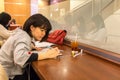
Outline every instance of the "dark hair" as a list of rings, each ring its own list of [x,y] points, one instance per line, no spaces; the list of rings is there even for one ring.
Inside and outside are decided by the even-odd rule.
[[[10,21],[10,25],[12,23],[16,24],[16,20],[15,19],[11,19]]]
[[[10,19],[11,21],[11,16],[7,13],[6,12],[2,12],[1,14],[0,12],[0,24],[2,25],[7,29],[8,29],[7,25],[9,21]]]
[[[35,14],[31,16],[26,20],[26,21],[23,26],[23,30],[27,32],[31,37],[33,37],[31,33],[30,26],[33,25],[34,27],[38,27],[42,29],[45,29],[46,30],[46,34],[41,41],[43,41],[47,39],[49,32],[52,28],[50,23],[48,19],[44,16],[41,14]]]

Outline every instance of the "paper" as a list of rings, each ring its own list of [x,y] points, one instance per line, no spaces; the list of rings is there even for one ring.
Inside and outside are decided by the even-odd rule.
[[[55,45],[55,44],[48,42],[35,42],[35,46],[38,47],[49,47],[53,45]]]

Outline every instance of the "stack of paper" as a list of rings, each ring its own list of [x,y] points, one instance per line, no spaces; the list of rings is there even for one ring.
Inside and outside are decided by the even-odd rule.
[[[35,42],[35,46],[38,47],[49,47],[53,45],[55,45],[55,44],[48,42]]]

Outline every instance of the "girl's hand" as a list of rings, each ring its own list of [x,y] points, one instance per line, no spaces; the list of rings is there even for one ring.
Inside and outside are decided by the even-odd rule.
[[[55,58],[61,54],[58,53],[60,53],[59,49],[57,47],[55,48],[51,48],[47,51],[44,53],[40,53],[38,56],[38,60],[40,60],[50,58]]]
[[[44,48],[36,47],[35,46],[32,42],[31,44],[32,48],[33,49],[37,51],[39,51],[43,49]]]
[[[35,50],[39,51],[43,49],[43,48],[38,47],[34,47]]]
[[[56,46],[56,48],[51,48],[47,51],[46,56],[49,58],[54,58],[58,56],[59,54],[59,50]]]

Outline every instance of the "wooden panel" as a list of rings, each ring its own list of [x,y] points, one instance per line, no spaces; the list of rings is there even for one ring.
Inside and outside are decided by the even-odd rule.
[[[13,18],[15,19],[17,24],[23,25],[23,24],[25,21],[30,15],[30,0],[5,0],[5,11],[9,13],[12,17]]]

